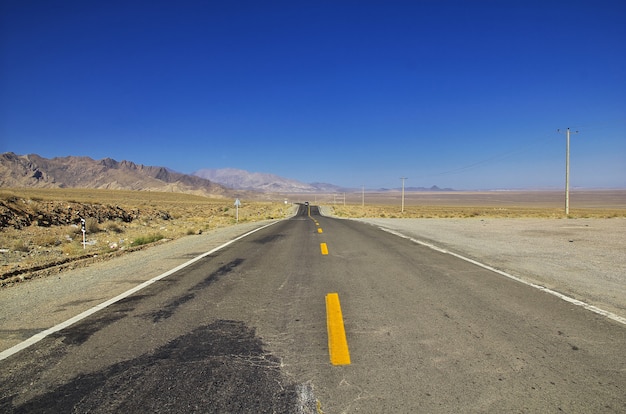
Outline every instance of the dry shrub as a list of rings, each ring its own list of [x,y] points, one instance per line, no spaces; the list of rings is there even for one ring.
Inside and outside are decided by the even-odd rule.
[[[13,244],[11,249],[14,251],[23,252],[29,252],[30,250],[28,242],[21,240],[15,240]]]
[[[157,241],[161,240],[165,237],[161,234],[159,233],[157,234],[153,234],[136,238],[132,243],[133,246],[138,246],[153,243]]]
[[[82,245],[81,242],[74,242],[72,243],[66,243],[62,245],[61,250],[62,254],[66,256],[71,256],[69,257],[78,256],[84,254],[85,250]]]
[[[101,231],[98,220],[94,218],[87,218],[85,224],[85,228],[87,233],[91,234],[98,233]]]
[[[62,243],[61,242],[57,234],[51,231],[50,231],[43,234],[37,235],[33,237],[32,241],[34,245],[39,246],[47,247],[56,246]]]
[[[115,222],[111,222],[106,226],[106,230],[113,233],[120,234],[124,232],[124,230],[123,228],[119,226],[119,224]]]

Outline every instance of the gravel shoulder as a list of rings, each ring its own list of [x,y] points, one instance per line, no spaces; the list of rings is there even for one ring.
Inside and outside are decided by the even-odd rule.
[[[525,281],[537,284],[626,318],[626,219],[621,218],[601,219],[524,219],[468,218],[462,219],[358,219],[364,222],[391,230],[464,256],[503,271]]]

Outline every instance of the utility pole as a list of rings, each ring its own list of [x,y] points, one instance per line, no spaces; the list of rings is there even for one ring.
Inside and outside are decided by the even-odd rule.
[[[566,167],[565,190],[565,214],[569,216],[569,185],[570,155],[570,128],[567,128],[566,133]],[[578,131],[573,132],[578,134]],[[556,130],[559,132],[561,130]]]
[[[402,181],[402,200],[401,205],[402,205],[401,210],[402,214],[404,211],[404,205],[405,187],[405,179],[406,181],[407,177],[402,177],[400,178]]]
[[[365,201],[364,192],[364,184],[362,187],[362,207],[364,207],[364,199]]]

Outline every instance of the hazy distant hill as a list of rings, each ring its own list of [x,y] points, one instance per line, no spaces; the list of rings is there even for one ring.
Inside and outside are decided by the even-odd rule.
[[[175,172],[163,167],[159,167],[139,165],[129,161],[123,161],[119,162],[109,158],[98,160],[94,160],[88,157],[80,157],[72,156],[47,159],[35,154],[19,155],[9,152],[0,155],[0,187],[81,188],[117,189],[132,190],[142,190],[189,193],[203,195],[224,195],[229,191],[222,186],[200,177]]]
[[[205,178],[233,189],[250,190],[267,192],[282,193],[328,192],[339,191],[340,187],[330,184],[316,183],[308,184],[300,182],[296,180],[284,178],[273,174],[265,173],[253,172],[237,169],[226,168],[224,169],[201,169],[192,174],[199,177]]]
[[[454,189],[450,188],[439,188],[438,186],[434,185],[433,186],[426,188],[428,187],[406,187],[404,191],[422,192],[430,192],[445,191],[443,192],[455,191]]]

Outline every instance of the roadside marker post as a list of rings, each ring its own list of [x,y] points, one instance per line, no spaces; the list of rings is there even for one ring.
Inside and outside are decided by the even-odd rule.
[[[81,229],[83,237],[82,245],[84,250],[86,247],[86,223],[85,219],[81,218]]]
[[[237,198],[235,201],[234,205],[236,206],[236,223],[238,223],[238,211],[239,207],[241,204],[240,200]]]

